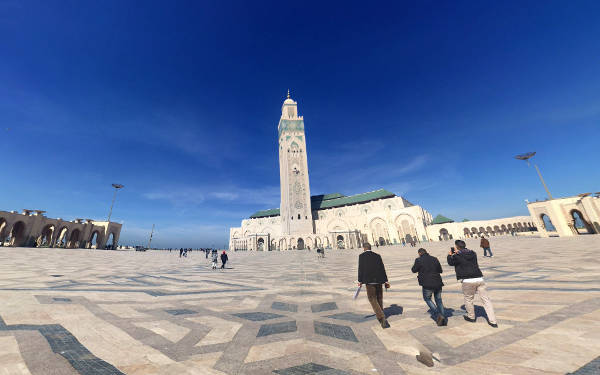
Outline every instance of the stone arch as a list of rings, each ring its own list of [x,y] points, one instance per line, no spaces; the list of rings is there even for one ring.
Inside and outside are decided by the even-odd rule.
[[[389,236],[387,222],[380,217],[375,217],[370,221],[369,225],[374,241],[381,245],[389,244],[390,238]]]
[[[14,223],[10,232],[10,241],[9,246],[13,246],[17,247],[25,245],[27,239],[25,235],[26,227],[25,223],[22,221],[18,221]]]
[[[305,247],[305,243],[303,238],[298,238],[297,241],[297,250],[304,250]]]
[[[110,250],[114,250],[115,248],[115,236],[113,232],[110,232],[107,238],[105,249]]]
[[[465,227],[463,230],[464,236],[467,238],[471,237],[471,236],[469,228]]]
[[[508,232],[507,227],[504,223],[503,225],[502,223],[501,228],[502,233],[506,233]]]
[[[501,230],[499,226],[497,225],[495,225],[494,228],[494,235],[498,235],[501,234]]]
[[[47,224],[42,230],[39,237],[38,236],[37,242],[38,246],[51,246],[53,236],[55,229],[55,225],[53,224]]]
[[[445,228],[441,228],[439,231],[440,236],[441,240],[443,240],[445,241],[450,239],[450,235],[447,229]]]
[[[63,226],[58,232],[58,235],[55,244],[56,247],[61,247],[66,248],[68,233],[69,228],[67,226]]]
[[[2,217],[0,217],[0,245],[4,245],[3,244],[5,238],[8,234],[8,224],[6,219]]]
[[[316,237],[315,240],[315,247],[322,247],[323,245],[322,239],[320,237]]]
[[[476,227],[472,227],[471,230],[472,235],[475,236],[478,234],[478,229]]]
[[[91,235],[86,245],[86,248],[91,249],[97,249],[99,244],[101,243],[101,235],[99,230],[94,230]]]
[[[305,240],[305,247],[308,249],[314,248],[314,239],[313,241],[312,237],[307,237]]]
[[[78,248],[81,240],[81,231],[77,228],[76,228],[72,230],[67,243],[67,248]]]
[[[345,249],[345,239],[343,235],[340,234],[336,236],[336,245],[338,249]]]
[[[485,233],[485,229],[482,225],[478,230],[480,234],[484,234]]]
[[[348,227],[347,223],[343,220],[338,218],[335,218],[330,221],[327,227],[329,232],[338,230],[339,231],[348,231]]]
[[[546,214],[541,214],[540,217],[540,219],[544,228],[547,232],[554,232],[557,230],[556,229],[551,220]]]
[[[288,248],[287,244],[287,240],[285,238],[281,238],[279,241],[279,249],[282,250],[287,250]]]
[[[487,226],[486,229],[486,233],[487,231],[488,235],[491,235],[493,232],[493,230],[491,226]]]
[[[257,241],[257,251],[264,251],[265,249],[265,239],[263,237],[259,237]]]
[[[272,241],[271,239],[271,243],[270,246],[269,251],[272,251],[277,249],[278,251],[277,241],[273,239]]]
[[[594,234],[595,232],[594,228],[591,223],[588,222],[582,212],[576,209],[572,209],[569,213],[573,221],[573,225],[575,230],[577,234]]]

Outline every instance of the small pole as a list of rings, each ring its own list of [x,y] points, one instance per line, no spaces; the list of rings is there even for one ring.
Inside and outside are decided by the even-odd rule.
[[[534,166],[543,185],[551,201],[553,198],[545,182],[537,165],[535,163]]]
[[[151,241],[152,241],[153,233],[155,226],[155,224],[153,224],[151,233],[148,244],[148,249],[150,249]]]
[[[111,204],[109,213],[107,221],[110,222],[110,220],[112,213],[113,208],[116,197],[117,191],[117,189],[115,189],[113,196],[112,202]]]

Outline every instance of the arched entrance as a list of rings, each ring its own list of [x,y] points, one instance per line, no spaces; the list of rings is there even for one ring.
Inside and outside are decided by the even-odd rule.
[[[577,234],[592,234],[596,232],[593,227],[590,223],[586,221],[582,213],[578,210],[574,209],[575,210],[571,210],[570,214],[573,220],[573,224]]]
[[[443,228],[439,230],[440,236],[440,238],[445,241],[450,239],[449,233],[447,229]]]
[[[67,248],[77,248],[79,247],[80,239],[80,230],[78,229],[74,229],[71,233],[71,234],[67,243]]]
[[[338,235],[336,239],[336,241],[338,249],[345,249],[345,244],[344,237],[342,235]]]
[[[114,244],[114,234],[111,232],[108,237],[106,244],[105,249],[112,250],[114,250],[115,245]]]
[[[260,251],[264,251],[264,242],[265,242],[263,238],[259,238],[257,242],[257,250]]]
[[[98,231],[94,231],[91,236],[88,242],[87,247],[87,248],[92,249],[97,249],[100,242],[101,241],[99,239],[100,235]]]
[[[0,246],[3,246],[3,243],[8,233],[6,233],[7,226],[7,222],[4,218],[0,218]]]
[[[410,244],[414,241],[413,237],[409,234],[408,233],[405,237],[405,239],[406,243]]]
[[[297,249],[299,250],[303,250],[305,245],[304,242],[305,241],[301,238],[300,237],[297,241]]]
[[[68,229],[67,227],[63,227],[59,232],[59,234],[57,238],[55,246],[58,247],[66,248],[66,244],[67,240]]]
[[[383,237],[379,237],[378,239],[378,243],[380,246],[384,246],[386,243],[384,238]]]
[[[540,217],[540,218],[542,221],[544,227],[547,232],[555,232],[556,230],[550,219],[546,214],[542,214]]]
[[[25,230],[26,228],[24,222],[20,221],[13,225],[10,235],[10,239],[9,246],[13,246],[17,247],[22,246],[24,245],[26,241],[25,234]]]
[[[50,224],[48,224],[43,228],[40,236],[37,240],[37,245],[40,246],[50,246],[53,234],[55,229],[54,225]]]

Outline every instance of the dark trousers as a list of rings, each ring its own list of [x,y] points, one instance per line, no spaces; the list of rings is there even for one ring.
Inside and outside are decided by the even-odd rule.
[[[226,265],[227,260],[223,261],[222,262],[221,270],[222,269],[226,268],[225,267],[225,263]]]
[[[445,318],[445,312],[441,296],[442,292],[442,288],[434,290],[423,288],[422,289],[423,298],[429,307],[433,316],[435,317],[438,314]],[[432,294],[435,300],[435,304],[433,303],[432,298]]]
[[[368,299],[372,306],[374,312],[376,316],[379,321],[385,319],[383,308],[383,291],[382,284],[373,284],[371,285],[367,284],[366,287],[367,295]]]
[[[484,250],[484,256],[487,256],[488,251],[489,253],[490,258],[492,256],[493,256],[492,252],[490,247],[486,247],[488,248],[483,248]]]

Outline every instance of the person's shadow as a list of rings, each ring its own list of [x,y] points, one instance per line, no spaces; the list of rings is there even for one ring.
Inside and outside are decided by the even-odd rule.
[[[484,308],[482,306],[474,305],[475,318],[480,317],[481,317],[485,318],[488,322],[489,324],[489,319],[486,313]],[[465,313],[460,315],[466,315],[466,310],[465,305],[461,305],[461,309],[465,311]]]
[[[403,311],[403,307],[396,304],[393,304],[383,309],[384,310],[384,314],[386,317],[397,315],[402,315]]]

